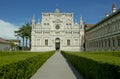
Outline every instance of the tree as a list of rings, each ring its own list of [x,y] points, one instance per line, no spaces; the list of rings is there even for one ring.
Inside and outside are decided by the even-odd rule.
[[[30,40],[29,43],[30,49],[31,47],[31,24],[29,23],[27,23],[24,28],[25,32],[24,30],[26,41],[26,48],[28,44],[27,45],[28,39]]]
[[[22,46],[23,51],[25,46],[24,44],[24,40],[26,39],[26,49],[27,47],[27,42],[29,38],[30,42],[29,45],[30,43],[30,48],[31,46],[31,25],[32,24],[28,23],[24,25],[20,28],[18,29],[20,30],[15,31],[15,35],[16,34],[15,36],[18,36],[22,38],[23,41]]]
[[[22,50],[24,50],[24,26],[20,27],[22,28],[18,28],[20,29],[16,31],[15,32],[16,35],[14,36],[18,36],[22,38],[23,42],[22,43]]]
[[[11,51],[16,51],[18,47],[16,44],[13,43],[15,42],[9,41],[11,47]]]

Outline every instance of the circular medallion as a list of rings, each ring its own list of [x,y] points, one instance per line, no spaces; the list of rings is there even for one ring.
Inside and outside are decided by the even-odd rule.
[[[58,29],[61,27],[58,25],[57,24],[55,28]]]

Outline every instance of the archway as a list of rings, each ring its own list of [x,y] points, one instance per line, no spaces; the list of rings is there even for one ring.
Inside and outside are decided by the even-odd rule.
[[[60,50],[60,40],[61,39],[57,38],[55,40],[55,48],[56,50]]]

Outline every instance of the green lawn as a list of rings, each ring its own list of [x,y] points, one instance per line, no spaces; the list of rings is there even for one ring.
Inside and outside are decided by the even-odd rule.
[[[48,52],[42,52],[44,53],[40,52],[39,53],[35,52],[0,52],[0,79],[28,79],[36,72],[38,68],[40,68],[43,63],[51,56],[53,55],[55,51],[52,51]]]

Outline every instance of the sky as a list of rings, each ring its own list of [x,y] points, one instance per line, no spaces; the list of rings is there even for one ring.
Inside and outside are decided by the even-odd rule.
[[[74,13],[74,21],[79,23],[80,16],[82,16],[85,23],[94,24],[100,21],[104,18],[105,18],[105,12],[108,11],[110,15],[112,12],[112,6],[113,2],[115,5],[116,3],[117,9],[120,9],[120,0],[0,0],[0,37],[4,38],[9,39],[15,38],[14,30],[18,30],[21,26],[29,22],[31,22],[32,16],[35,15],[36,22],[38,18],[39,19],[41,20],[41,13],[44,12],[54,12],[54,11],[57,7],[60,11],[61,12],[70,12]]]

